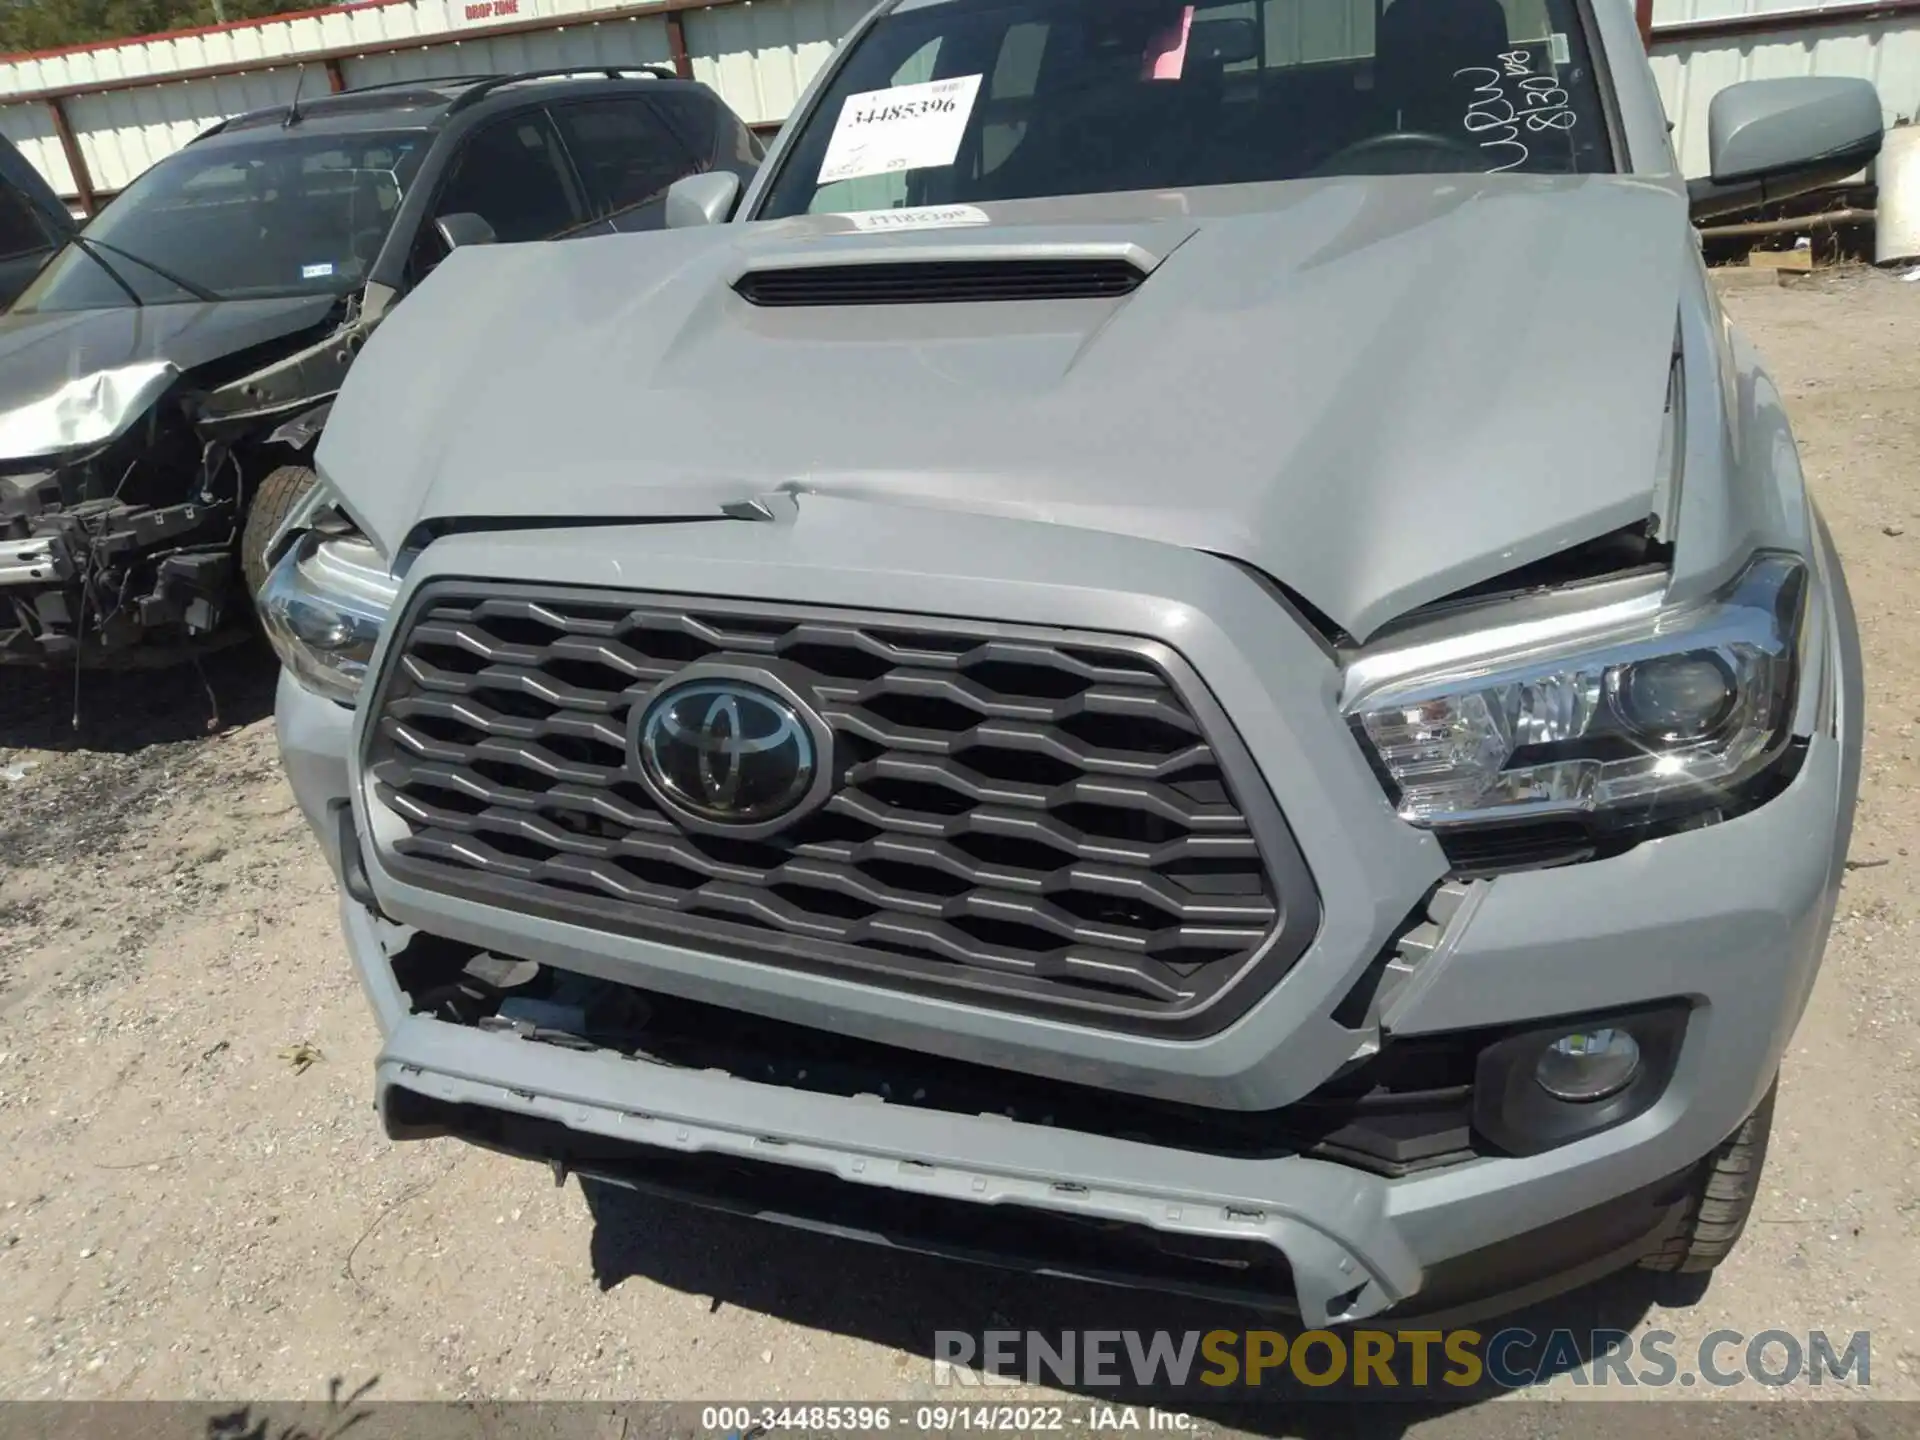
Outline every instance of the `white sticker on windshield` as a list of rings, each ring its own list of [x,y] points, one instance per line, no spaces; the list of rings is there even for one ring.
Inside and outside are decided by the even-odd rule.
[[[306,264],[301,267],[301,273],[302,279],[314,279],[330,277],[335,273],[335,265],[329,261],[324,263]]]
[[[1551,61],[1557,67],[1564,67],[1570,65],[1571,57],[1568,36],[1563,32],[1554,32],[1550,37],[1549,45]]]
[[[846,212],[844,216],[857,230],[869,232],[886,232],[988,224],[991,217],[977,207],[966,205],[949,205],[856,212]]]
[[[983,77],[979,74],[852,95],[844,103],[817,179],[819,184],[915,169],[945,167],[954,162]]]

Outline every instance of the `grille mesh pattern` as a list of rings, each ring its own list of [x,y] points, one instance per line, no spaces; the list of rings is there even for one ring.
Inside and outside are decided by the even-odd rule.
[[[366,757],[376,799],[406,824],[388,865],[413,881],[582,923],[771,958],[855,965],[870,980],[956,984],[1031,1001],[1150,1016],[1191,1010],[1237,979],[1283,921],[1281,900],[1218,754],[1154,647],[1085,637],[839,614],[725,613],[587,592],[470,594],[441,588],[418,601],[380,689]],[[835,737],[836,787],[828,803],[768,840],[747,841],[686,832],[654,804],[626,768],[629,717],[658,684],[697,659],[770,666],[810,700]]]

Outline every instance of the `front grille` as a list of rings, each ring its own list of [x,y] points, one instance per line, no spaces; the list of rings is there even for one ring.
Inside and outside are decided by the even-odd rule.
[[[1318,903],[1294,844],[1224,718],[1180,658],[1154,642],[986,624],[607,594],[445,584],[427,587],[411,606],[376,697],[365,759],[374,799],[405,824],[382,861],[399,879],[575,923],[731,954],[1119,1025],[1208,1030],[1227,1023],[1304,950],[1318,924]],[[655,804],[628,767],[629,721],[661,683],[697,660],[763,666],[809,700],[834,737],[835,786],[827,803],[768,838],[751,840],[685,830]]]
[[[1147,276],[1126,259],[1091,258],[1087,259],[912,262],[798,266],[747,272],[734,286],[738,294],[758,307],[797,307],[977,303],[1074,299],[1116,299],[1130,294]]]

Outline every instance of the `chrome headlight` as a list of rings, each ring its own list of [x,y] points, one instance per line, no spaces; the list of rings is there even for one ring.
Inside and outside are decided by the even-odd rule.
[[[258,606],[265,630],[283,665],[310,690],[351,705],[363,684],[372,653],[397,596],[399,584],[374,546],[355,532],[331,533],[317,527],[295,535],[271,570],[259,596]]]
[[[1349,667],[1344,710],[1389,783],[1399,815],[1413,824],[1442,829],[1495,821],[1708,807],[1727,798],[1777,759],[1788,743],[1799,665],[1799,637],[1807,587],[1805,566],[1791,555],[1761,554],[1723,592],[1693,607],[1663,608],[1657,595],[1618,603],[1573,620],[1537,622],[1360,658]]]

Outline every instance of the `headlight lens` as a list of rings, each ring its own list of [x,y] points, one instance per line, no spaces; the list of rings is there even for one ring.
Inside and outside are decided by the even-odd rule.
[[[265,630],[283,665],[312,691],[351,705],[363,684],[372,653],[397,595],[398,585],[374,546],[356,534],[332,536],[311,530],[296,536],[272,569],[258,599]]]
[[[1443,829],[1479,823],[1712,803],[1767,767],[1789,740],[1806,583],[1803,563],[1788,555],[1762,554],[1720,595],[1689,609],[1664,609],[1655,600],[1624,604],[1574,622],[1530,626],[1360,658],[1349,668],[1346,712],[1393,787],[1399,815],[1417,825]]]

